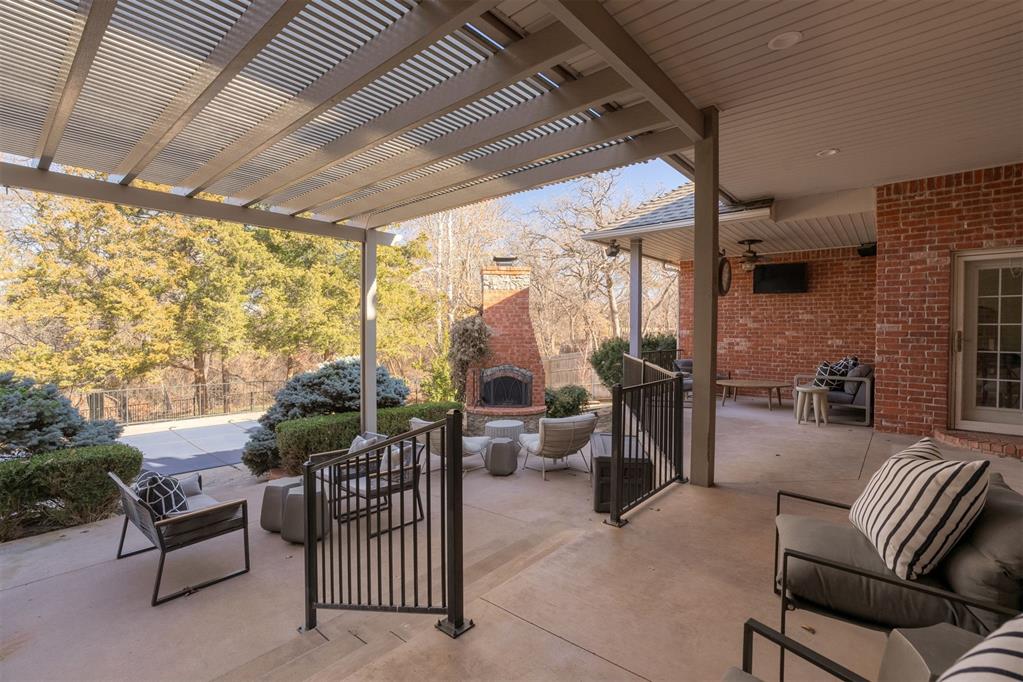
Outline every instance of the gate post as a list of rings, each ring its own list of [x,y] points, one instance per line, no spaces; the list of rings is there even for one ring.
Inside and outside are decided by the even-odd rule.
[[[317,588],[316,540],[317,536],[316,517],[316,499],[315,478],[311,460],[303,463],[305,540],[303,553],[305,573],[305,624],[301,630],[307,632],[316,628],[317,622],[317,616],[315,607]]]
[[[623,451],[624,440],[623,423],[624,411],[622,389],[622,384],[615,384],[612,388],[612,447],[610,467],[610,519],[604,523],[618,527],[624,526],[627,522],[621,519],[621,510],[624,494],[624,472]]]
[[[463,531],[462,476],[462,412],[458,410],[449,410],[446,417],[446,479],[447,495],[445,512],[448,520],[447,555],[447,618],[437,622],[436,627],[452,638],[456,638],[475,626],[470,618],[467,622],[464,617]]]
[[[681,483],[689,482],[684,475],[684,379],[681,374],[676,374],[673,384],[674,393],[672,410],[673,414],[673,455],[676,472],[676,480]]]

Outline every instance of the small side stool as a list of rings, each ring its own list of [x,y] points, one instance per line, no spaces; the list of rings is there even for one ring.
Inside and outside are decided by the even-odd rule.
[[[287,490],[283,505],[283,517],[281,529],[281,537],[285,540],[292,543],[301,544],[305,543],[305,527],[304,510],[305,506],[304,489],[301,485]],[[317,480],[315,509],[316,519],[316,540],[322,539],[324,533],[323,523],[326,513],[323,508],[326,498]],[[329,532],[330,524],[328,523],[327,532]]]
[[[487,463],[488,472],[494,476],[505,476],[513,474],[516,470],[518,465],[518,445],[509,438],[498,437],[493,439],[490,445],[490,451]]]
[[[290,489],[302,484],[302,477],[291,477],[271,480],[264,489],[260,518],[260,525],[264,530],[272,532],[280,532],[282,528],[284,499]]]
[[[820,426],[821,422],[828,425],[828,403],[827,396],[829,388],[809,385],[795,387],[797,401],[795,409],[798,423],[809,422],[811,409],[813,409],[815,425]]]

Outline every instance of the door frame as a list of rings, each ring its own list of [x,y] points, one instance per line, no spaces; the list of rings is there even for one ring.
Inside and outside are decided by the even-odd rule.
[[[1023,426],[968,420],[963,418],[963,393],[962,386],[964,370],[964,354],[961,349],[965,323],[966,263],[971,262],[979,262],[991,260],[1002,260],[1012,254],[1021,252],[1020,245],[990,249],[980,249],[959,251],[953,254],[952,284],[952,327],[950,335],[950,363],[949,402],[950,410],[949,419],[951,427],[956,430],[973,431],[1011,435],[1023,435]]]

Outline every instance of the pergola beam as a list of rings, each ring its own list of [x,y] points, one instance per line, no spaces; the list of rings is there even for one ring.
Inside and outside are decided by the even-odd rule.
[[[43,170],[49,169],[52,162],[102,41],[108,25],[116,6],[116,0],[94,0],[88,4],[88,12],[76,41],[72,38],[73,44],[69,44],[66,54],[74,53],[63,83],[58,83],[59,95],[51,102],[38,144],[36,167]],[[35,49],[26,45],[26,49]]]
[[[660,68],[647,53],[607,11],[600,2],[581,2],[577,0],[543,0],[544,4],[555,17],[569,28],[607,63],[627,79],[676,126],[694,142],[704,138],[704,122],[702,113]]]
[[[239,192],[238,204],[251,205],[292,185],[313,176],[328,167],[345,161],[370,148],[384,144],[406,132],[436,119],[492,93],[537,73],[586,49],[581,41],[561,24],[554,24],[512,45],[473,67],[447,80],[316,150]]]
[[[152,161],[245,67],[307,4],[305,0],[254,0],[166,108],[120,163],[112,179],[124,185],[130,184]]]
[[[343,211],[339,218],[343,220],[354,216],[381,210],[407,197],[411,187],[419,196],[454,187],[474,180],[516,169],[535,162],[609,141],[626,137],[667,125],[666,120],[654,106],[644,102],[632,107],[607,114],[599,118],[482,157],[423,177],[408,185],[399,185],[356,200],[342,206]]]
[[[368,240],[380,244],[391,244],[395,235],[381,232],[369,232],[356,227],[332,224],[324,221],[293,217],[278,213],[241,207],[219,202],[181,196],[165,192],[122,185],[115,183],[38,169],[0,161],[0,185],[91,200],[217,220],[251,225],[363,243]]]
[[[192,197],[263,151],[308,123],[337,104],[435,42],[459,28],[496,4],[497,0],[425,0],[346,59],[342,60],[277,111],[217,154],[214,158],[191,174],[176,191]]]
[[[672,129],[640,136],[632,140],[488,181],[377,213],[350,222],[369,228],[374,228],[483,201],[574,178],[644,161],[677,150],[692,147],[692,142],[680,130]]]
[[[610,68],[590,75],[511,108],[378,163],[362,171],[346,176],[282,204],[279,208],[293,215],[317,208],[365,187],[415,171],[439,162],[609,101],[631,90],[629,83]],[[320,215],[322,219],[338,220],[339,208]]]

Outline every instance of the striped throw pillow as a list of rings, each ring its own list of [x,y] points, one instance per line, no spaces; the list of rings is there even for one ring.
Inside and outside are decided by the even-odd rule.
[[[1023,680],[1023,615],[1009,620],[961,657],[941,675],[938,682],[1005,682],[1011,680]]]
[[[947,552],[951,550],[983,509],[988,487],[987,461],[960,462],[943,459],[937,447],[930,438],[925,438],[888,459],[872,477],[850,510],[850,520],[871,542],[889,569],[903,579],[915,579],[928,573]]]

